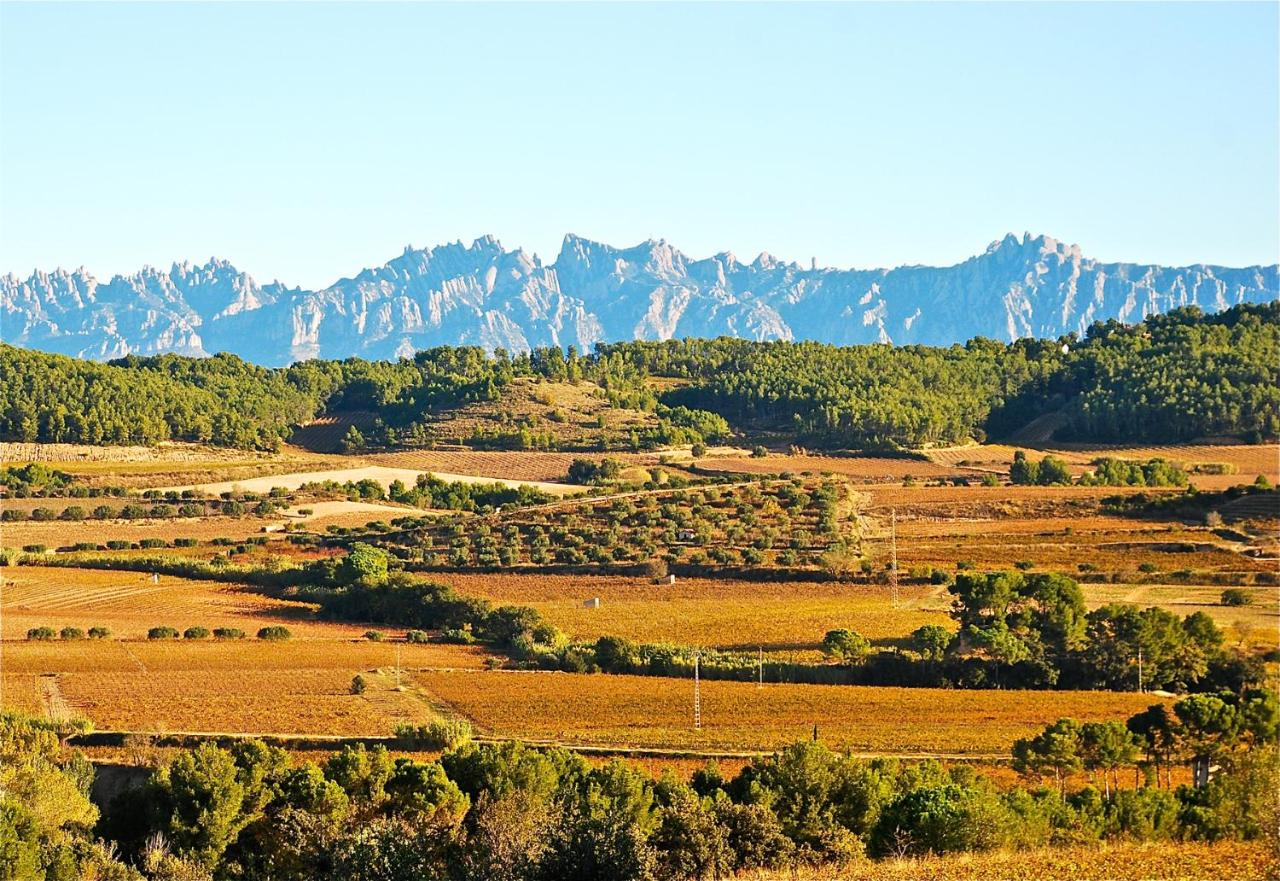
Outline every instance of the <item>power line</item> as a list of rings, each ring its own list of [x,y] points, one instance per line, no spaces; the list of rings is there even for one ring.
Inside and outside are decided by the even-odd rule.
[[[700,674],[700,654],[695,654],[694,679],[694,724],[695,730],[700,730],[701,726]]]

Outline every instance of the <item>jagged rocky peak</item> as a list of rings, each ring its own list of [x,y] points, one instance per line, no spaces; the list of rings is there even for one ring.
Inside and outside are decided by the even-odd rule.
[[[546,265],[521,247],[508,252],[494,235],[419,249],[410,245],[390,261],[315,291],[260,284],[225,260],[213,257],[203,264],[176,263],[166,272],[149,267],[100,285],[86,270],[35,272],[24,281],[11,274],[0,277],[0,313],[6,342],[89,357],[109,357],[131,351],[233,352],[258,363],[282,364],[301,357],[390,357],[435,345],[465,343],[513,349],[641,338],[732,335],[758,339],[811,339],[842,344],[877,342],[948,344],[979,335],[1005,339],[1082,332],[1095,320],[1130,319],[1192,303],[1209,311],[1277,298],[1277,267],[1155,267],[1088,260],[1078,247],[1044,235],[1005,235],[976,256],[950,267],[902,266],[894,269],[846,270],[784,262],[765,252],[746,265],[730,252],[693,260],[662,238],[621,248],[568,233],[554,262]]]

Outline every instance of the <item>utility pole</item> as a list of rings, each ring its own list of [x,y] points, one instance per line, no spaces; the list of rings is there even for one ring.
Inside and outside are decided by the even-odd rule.
[[[758,689],[762,689],[763,685],[763,649],[761,645],[759,649],[758,669],[759,673],[758,684]]]
[[[694,724],[695,730],[700,730],[701,724],[700,678],[700,654],[695,654],[694,681]]]
[[[1141,646],[1140,648],[1139,646],[1137,659],[1138,665],[1138,689],[1139,693],[1145,693],[1143,671],[1143,659]]]
[[[898,578],[898,565],[896,543],[896,508],[891,510],[891,562],[890,579],[892,598],[892,607],[896,609],[899,603]]]

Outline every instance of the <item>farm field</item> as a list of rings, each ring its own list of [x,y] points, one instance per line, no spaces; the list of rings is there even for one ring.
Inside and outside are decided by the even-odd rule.
[[[704,680],[701,687],[702,729],[693,730],[693,681],[652,677],[527,672],[421,672],[412,677],[419,686],[490,735],[573,744],[612,744],[656,748],[762,751],[811,736],[814,724],[827,745],[852,752],[1006,756],[1014,739],[1032,734],[1063,715],[1085,720],[1123,719],[1156,701],[1150,694],[1102,692],[973,691],[786,684]]]
[[[472,647],[433,645],[396,645],[359,640],[296,639],[282,644],[249,640],[229,642],[87,641],[72,643],[6,642],[0,648],[3,665],[3,706],[56,717],[58,711],[47,698],[53,688],[70,715],[86,718],[99,730],[268,734],[389,735],[397,722],[431,719],[431,708],[413,695],[395,690],[393,672],[398,659],[402,670],[447,669],[480,669],[486,653]],[[350,682],[359,673],[370,683],[364,694],[351,695]]]
[[[770,455],[764,458],[720,457],[711,456],[693,461],[698,469],[707,471],[752,474],[804,473],[841,475],[857,479],[876,481],[897,481],[907,477],[922,479],[963,475],[964,469],[919,459],[865,456]]]
[[[1199,488],[1219,489],[1240,483],[1252,483],[1258,475],[1266,475],[1274,483],[1280,481],[1280,444],[1211,444],[1155,445],[1148,446],[1063,444],[1019,446],[998,444],[990,444],[935,449],[927,452],[930,460],[943,466],[981,469],[1006,472],[1015,452],[1020,449],[1035,457],[1051,454],[1065,460],[1075,474],[1083,473],[1094,459],[1108,457],[1139,461],[1160,458],[1180,463],[1187,467],[1215,463],[1227,464],[1237,469],[1233,475],[1194,474],[1191,481]]]
[[[829,869],[799,869],[780,874],[765,872],[742,875],[744,881],[815,881],[920,881],[1078,881],[1082,879],[1146,879],[1150,881],[1191,881],[1195,879],[1218,879],[1222,881],[1267,881],[1276,877],[1278,862],[1273,848],[1266,842],[1225,841],[1216,843],[1163,841],[1023,850],[1000,850],[984,853],[966,853],[935,857],[856,861],[841,867],[834,876]]]
[[[0,611],[3,615],[0,637],[11,640],[23,637],[29,628],[43,626],[110,627],[114,636],[128,639],[143,638],[151,626],[167,625],[183,629],[188,626],[237,627],[251,633],[264,626],[284,623],[299,636],[351,637],[360,635],[365,628],[310,621],[315,608],[308,604],[267,597],[245,586],[161,576],[155,584],[144,572],[25,566],[0,569],[3,584]]]
[[[819,582],[762,582],[701,578],[679,578],[675,584],[655,584],[644,578],[546,575],[457,575],[449,573],[431,576],[464,594],[481,596],[497,604],[510,603],[532,606],[573,638],[587,640],[606,635],[622,636],[638,642],[671,643],[729,649],[796,655],[797,660],[816,661],[823,633],[841,627],[853,629],[876,642],[902,637],[924,624],[950,624],[945,611],[950,599],[933,586],[901,588],[900,608],[893,608],[887,587]],[[601,608],[584,608],[584,600],[600,598]]]
[[[400,452],[371,454],[363,457],[378,466],[467,475],[486,478],[544,482],[565,482],[569,466],[576,459],[600,460],[607,457],[619,460],[629,465],[654,466],[659,463],[660,455],[655,453],[579,453],[524,451],[450,451],[413,450]]]
[[[384,466],[366,466],[355,468],[343,468],[331,470],[295,472],[265,477],[159,488],[166,491],[196,490],[212,494],[233,491],[265,493],[276,487],[293,490],[305,484],[332,481],[340,483],[372,479],[386,488],[396,479],[411,486],[423,471],[406,468],[392,468]],[[446,482],[475,483],[498,482],[508,486],[526,485],[550,494],[563,495],[582,491],[582,487],[561,483],[511,480],[441,472],[435,475]]]

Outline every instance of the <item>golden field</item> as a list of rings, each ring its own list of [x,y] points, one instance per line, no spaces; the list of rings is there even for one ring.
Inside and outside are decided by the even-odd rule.
[[[1225,841],[1215,843],[1179,842],[1120,843],[1097,846],[1060,847],[1030,850],[1002,850],[913,859],[864,860],[838,867],[789,870],[783,874],[763,872],[738,876],[744,881],[923,881],[1100,881],[1104,879],[1145,879],[1149,881],[1271,881],[1280,876],[1280,863],[1273,843]]]
[[[489,735],[570,744],[621,745],[659,749],[761,751],[811,736],[815,724],[822,740],[833,747],[854,752],[986,756],[1006,755],[1015,739],[1034,733],[1063,715],[1086,720],[1124,719],[1157,700],[1148,694],[1100,692],[973,691],[765,683],[702,681],[702,730],[693,730],[693,681],[653,677],[529,672],[425,672],[412,675],[416,684]]]
[[[767,653],[802,652],[811,661],[826,631],[849,627],[873,640],[897,639],[926,624],[948,624],[947,598],[938,599],[934,586],[901,588],[899,608],[893,608],[888,587],[824,582],[762,582],[706,578],[678,578],[674,585],[637,577],[496,574],[492,575],[465,575],[442,573],[430,576],[464,594],[484,597],[498,604],[530,605],[573,638],[587,640],[606,635],[622,636],[638,642],[673,643],[728,649],[754,650],[761,646]],[[600,598],[601,608],[585,608],[584,600]]]

